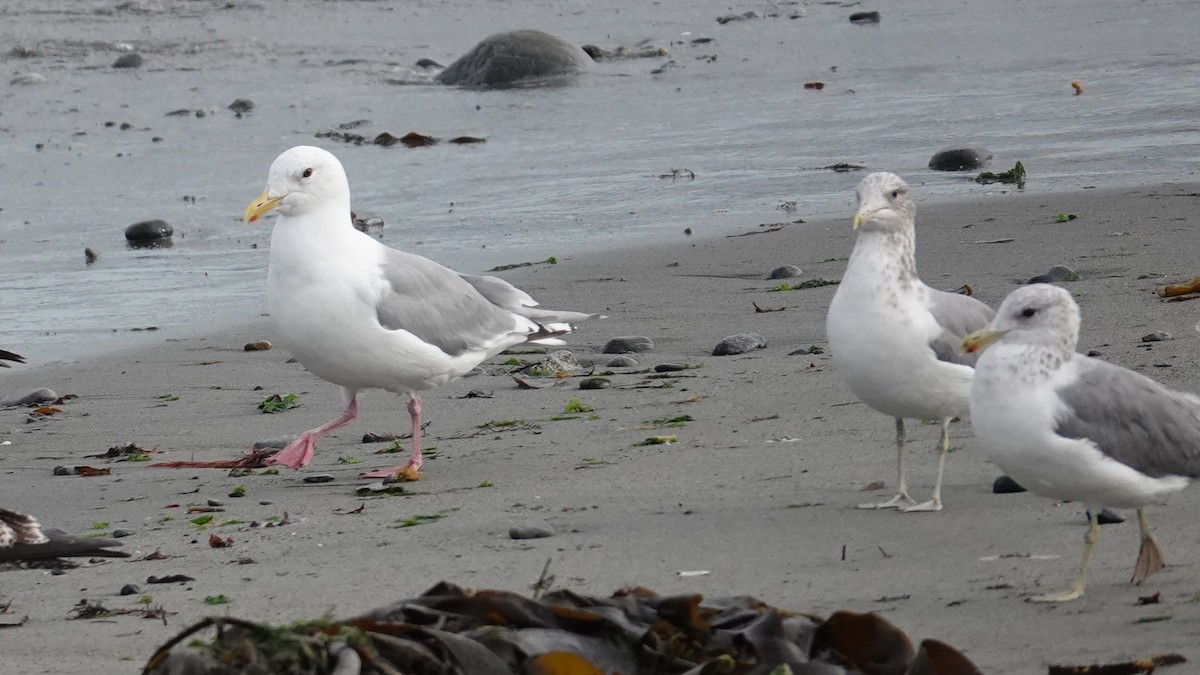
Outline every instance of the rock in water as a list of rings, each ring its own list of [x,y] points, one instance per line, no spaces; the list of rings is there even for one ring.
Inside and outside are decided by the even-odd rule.
[[[136,246],[155,246],[170,240],[173,235],[173,227],[161,219],[156,219],[131,224],[125,231],[125,237],[130,244]]]
[[[517,30],[490,35],[436,76],[437,81],[443,84],[479,88],[566,84],[587,68],[591,60],[583,49],[560,38],[538,30]]]
[[[941,171],[961,171],[974,170],[982,167],[992,158],[992,154],[984,148],[953,148],[942,150],[934,154],[929,161],[928,168]]]

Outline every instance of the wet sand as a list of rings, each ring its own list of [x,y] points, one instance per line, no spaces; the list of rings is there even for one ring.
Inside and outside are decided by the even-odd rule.
[[[83,362],[0,371],[0,397],[42,386],[79,396],[50,419],[29,423],[27,409],[0,409],[0,502],[73,532],[131,530],[124,545],[137,557],[159,549],[169,560],[91,563],[57,576],[42,570],[0,570],[0,599],[30,621],[0,634],[5,668],[17,673],[133,672],[159,644],[193,621],[212,612],[276,622],[355,613],[421,592],[442,578],[471,586],[527,590],[548,558],[559,585],[596,594],[634,583],[665,592],[756,595],[777,606],[826,613],[841,608],[882,611],[917,639],[934,636],[963,649],[985,672],[1038,673],[1049,663],[1094,663],[1173,650],[1196,658],[1200,550],[1191,514],[1200,506],[1200,491],[1187,491],[1150,512],[1171,565],[1140,588],[1128,585],[1138,542],[1134,523],[1103,527],[1085,599],[1061,606],[1032,606],[1025,597],[1065,586],[1075,573],[1085,524],[1082,508],[1032,496],[991,494],[997,471],[975,450],[967,422],[954,424],[942,513],[861,512],[853,505],[888,493],[859,491],[867,482],[895,480],[891,420],[855,401],[830,365],[823,320],[834,286],[776,293],[763,275],[777,265],[798,264],[803,279],[840,277],[853,241],[846,217],[787,226],[776,233],[747,222],[749,237],[675,237],[656,246],[592,254],[502,273],[547,305],[607,313],[610,318],[581,325],[568,347],[583,361],[608,362],[599,350],[611,336],[646,335],[656,344],[635,369],[615,369],[610,390],[579,391],[577,377],[537,390],[518,390],[495,357],[489,374],[464,379],[425,395],[428,442],[438,449],[408,496],[363,499],[355,494],[358,472],[396,461],[372,453],[385,444],[361,444],[363,432],[405,432],[408,418],[398,398],[377,392],[362,395],[360,420],[326,438],[308,470],[236,478],[219,469],[166,469],[133,462],[112,463],[109,477],[52,476],[53,466],[105,465],[86,457],[127,441],[156,450],[155,461],[237,459],[253,441],[290,436],[338,415],[339,390],[288,361],[287,340],[263,322],[199,336],[167,331],[148,346]],[[1071,266],[1083,279],[1067,285],[1082,305],[1084,324],[1080,347],[1181,388],[1197,389],[1196,311],[1192,303],[1160,303],[1153,287],[1197,275],[1196,184],[1051,195],[1008,194],[983,188],[971,202],[918,205],[918,264],[927,282],[950,290],[969,282],[981,299],[995,306],[1016,284],[1056,263]],[[169,625],[129,616],[100,621],[69,621],[70,608],[84,598],[115,608],[132,607],[137,597],[116,594],[131,582],[169,612]],[[916,497],[926,496],[934,480],[936,427],[914,425],[910,482]],[[710,356],[720,338],[740,332],[761,333],[769,346],[741,356]],[[199,529],[185,507],[213,499],[226,505],[213,522],[244,521]],[[258,413],[255,405],[270,393],[299,393],[301,406],[274,416]],[[511,541],[508,528],[529,523],[549,525],[555,537]],[[698,365],[664,380],[627,372],[662,363]],[[595,410],[576,419],[554,420],[573,396]],[[687,414],[694,419],[678,429],[647,428],[648,421]],[[185,573],[195,581],[151,586],[146,577]],[[636,447],[635,443],[658,433],[678,436],[672,445]],[[287,512],[291,524],[266,530],[248,525]],[[271,351],[247,353],[241,346],[259,338],[277,343]],[[396,527],[419,514],[444,517],[413,527]],[[209,533],[234,539],[230,548],[209,548]],[[525,423],[482,432],[479,425],[512,419]],[[1142,344],[1141,336],[1162,330],[1175,339]],[[302,477],[329,472],[336,480],[312,486]],[[1161,592],[1162,604],[1139,606],[1138,597]],[[221,593],[233,602],[212,608],[203,599]],[[816,345],[826,354],[788,355]],[[1058,212],[1079,217],[1056,225]],[[461,398],[474,389],[491,398]],[[226,496],[242,484],[246,497]]]

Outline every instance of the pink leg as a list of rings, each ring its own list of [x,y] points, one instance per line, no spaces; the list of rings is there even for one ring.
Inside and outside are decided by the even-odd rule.
[[[344,414],[338,418],[322,426],[302,433],[298,438],[264,462],[269,465],[281,465],[296,469],[306,466],[312,459],[317,442],[326,434],[353,421],[357,416],[357,405],[356,394],[352,392],[347,392],[349,399]]]
[[[421,452],[421,397],[414,392],[410,397],[407,408],[410,414],[412,425],[411,453],[407,464],[395,468],[378,470],[362,474],[362,478],[389,478],[393,480],[419,480],[422,474],[419,470],[424,462]]]

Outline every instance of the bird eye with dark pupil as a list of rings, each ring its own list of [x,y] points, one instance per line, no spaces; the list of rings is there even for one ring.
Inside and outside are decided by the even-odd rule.
[[[1021,314],[1023,317],[1028,318],[1033,317],[1036,313],[1037,310],[1031,307],[1024,309]]]
[[[302,178],[307,178],[311,177],[313,173],[313,169],[311,168],[306,168],[302,173]]]
[[[901,192],[898,188],[897,190],[892,191],[891,196],[893,199],[898,198]]]

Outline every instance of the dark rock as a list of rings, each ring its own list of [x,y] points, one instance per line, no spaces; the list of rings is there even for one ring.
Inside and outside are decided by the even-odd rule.
[[[714,356],[731,355],[741,354],[752,350],[766,347],[767,343],[764,337],[758,334],[750,333],[746,333],[726,337],[717,344],[712,353]]]
[[[64,476],[71,475],[72,471],[67,467],[61,465],[53,467],[53,475],[58,476]]]
[[[119,594],[123,596],[139,594],[141,590],[139,586],[135,584],[126,584],[120,589]]]
[[[313,484],[330,482],[336,479],[332,474],[315,474],[313,475],[306,476],[302,479],[303,482]]]
[[[601,377],[591,377],[587,378],[581,379],[579,383],[579,388],[583,390],[588,390],[603,389],[611,387],[611,383],[608,379]]]
[[[635,367],[638,365],[638,361],[631,357],[622,355],[615,357],[607,362],[606,367],[612,368],[625,367]]]
[[[1141,342],[1154,342],[1171,340],[1173,338],[1169,333],[1161,331],[1157,331],[1141,337]]]
[[[1030,278],[1026,283],[1028,284],[1065,282],[1078,281],[1080,278],[1079,274],[1066,266],[1056,265],[1050,268],[1041,274]]]
[[[431,59],[427,58],[422,58],[417,61],[415,65],[419,68],[435,68],[440,69],[444,67],[441,64]]]
[[[206,504],[210,507],[220,507],[225,505],[222,501],[215,499],[208,499]]]
[[[135,245],[154,244],[159,243],[173,236],[173,227],[161,219],[136,222],[125,229],[125,237],[127,241]]]
[[[1117,524],[1125,522],[1125,518],[1108,509],[1103,509],[1097,516],[1098,523],[1102,525],[1111,524]],[[1090,510],[1087,514],[1088,521],[1091,517]]]
[[[852,23],[860,25],[871,24],[877,24],[881,22],[881,14],[877,11],[867,11],[865,12],[857,12],[850,15],[849,20]]]
[[[801,268],[791,264],[778,267],[770,271],[765,278],[770,279],[780,279],[791,278],[799,276],[802,274]]]
[[[742,21],[752,19],[761,18],[762,15],[754,11],[747,11],[743,13],[727,15],[716,18],[716,22],[723,25],[728,23]]]
[[[97,261],[99,254],[91,248],[87,247],[84,252],[85,254],[85,265],[91,265]]]
[[[510,528],[508,534],[510,538],[516,540],[545,538],[554,536],[553,530],[544,525],[524,525]]]
[[[654,372],[676,372],[685,370],[688,366],[681,364],[659,364],[654,367]]]
[[[112,538],[125,538],[133,535],[135,533],[131,530],[123,529],[114,529],[111,533]]]
[[[50,402],[57,400],[59,397],[52,389],[42,387],[21,396],[14,397],[0,401],[0,406],[24,406]]]
[[[272,343],[266,340],[258,340],[245,344],[243,348],[246,352],[265,351],[272,349]]]
[[[1002,475],[996,479],[993,484],[993,493],[998,494],[1008,494],[1024,492],[1027,490],[1010,477],[1006,475]]]
[[[941,171],[963,171],[979,169],[985,165],[992,157],[992,153],[982,148],[953,148],[942,150],[934,154],[929,161],[928,168]]]
[[[121,55],[112,65],[113,68],[121,68],[123,69],[138,68],[142,66],[144,62],[144,58],[139,54],[135,52]]]
[[[653,341],[649,338],[644,336],[624,336],[610,339],[603,348],[602,352],[608,354],[615,354],[638,353],[652,350],[654,347]]]
[[[497,88],[519,86],[548,86],[568,83],[587,68],[592,59],[579,47],[560,38],[538,30],[517,30],[490,35],[436,76],[436,80],[442,84],[478,88]]]
[[[250,99],[238,98],[233,101],[228,107],[228,109],[236,113],[248,113],[254,109],[255,105]]]

